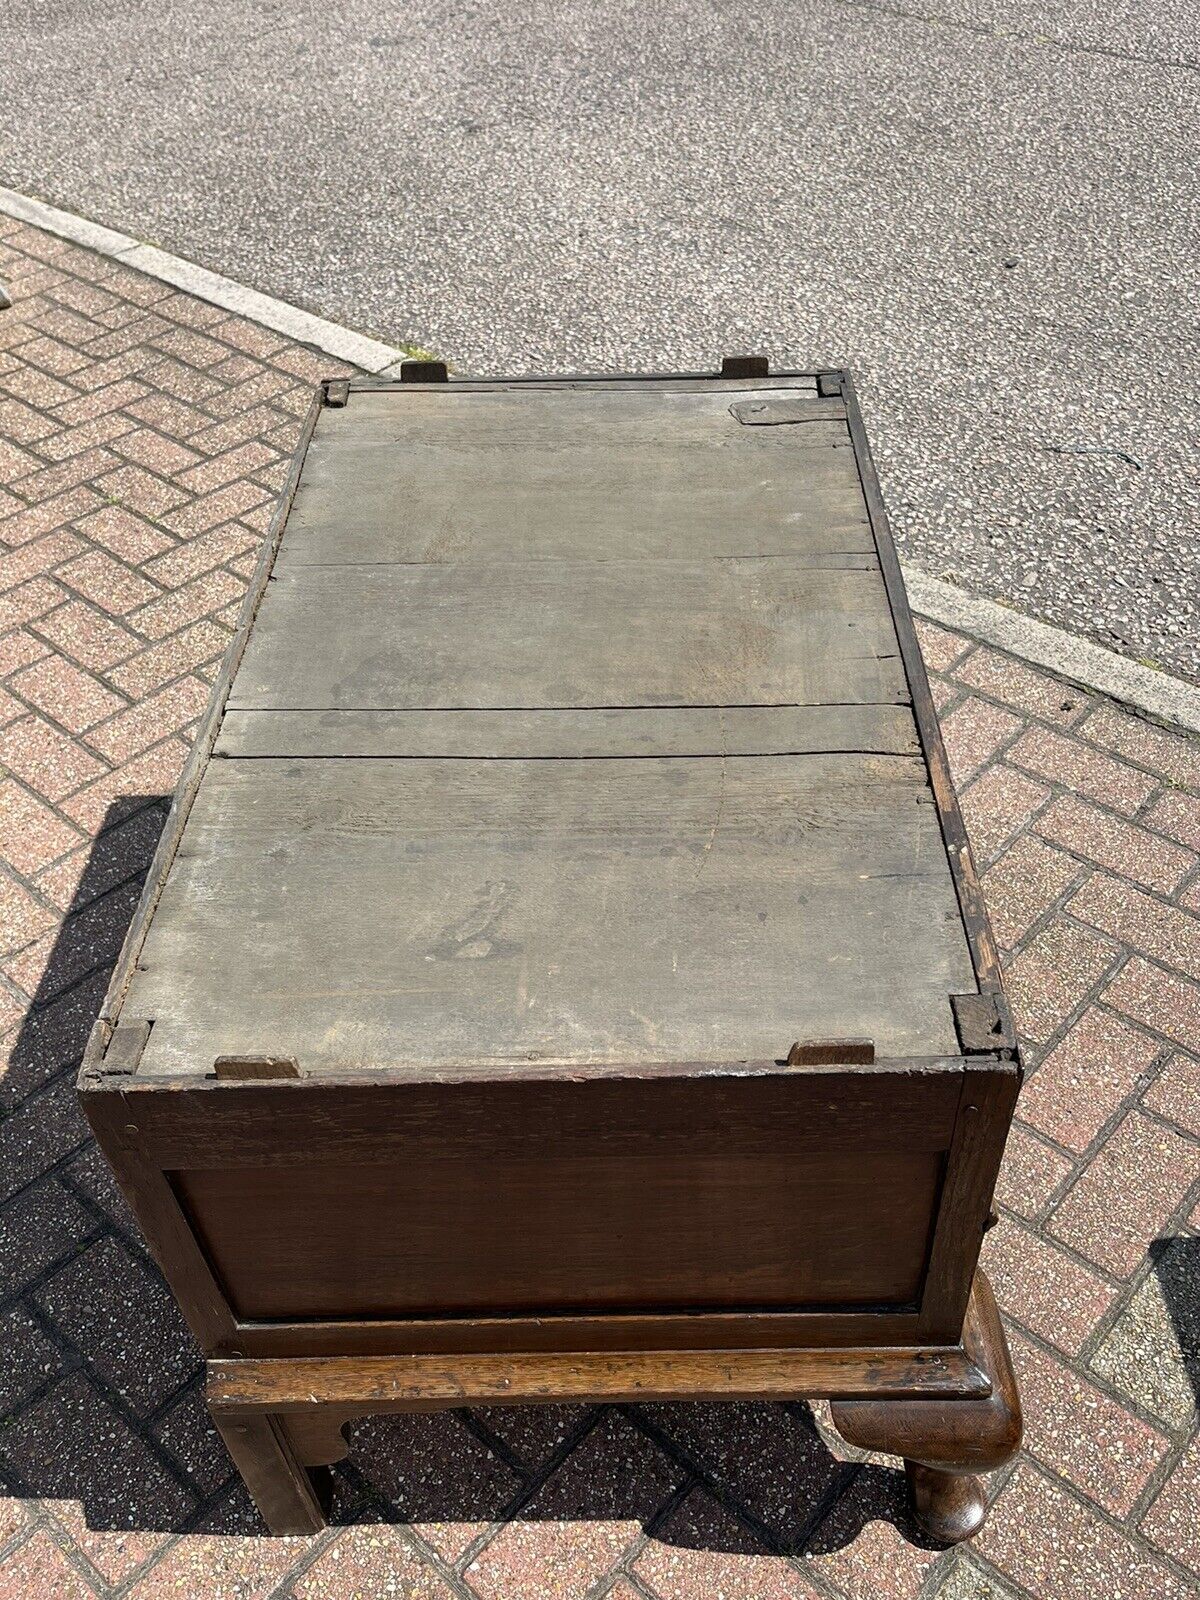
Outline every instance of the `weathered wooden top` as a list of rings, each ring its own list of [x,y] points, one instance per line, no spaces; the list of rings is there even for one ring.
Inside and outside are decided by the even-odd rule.
[[[949,996],[978,988],[898,633],[909,626],[894,574],[886,581],[844,396],[794,376],[756,381],[351,386],[347,404],[320,410],[274,565],[124,1000],[122,1017],[152,1020],[141,1073],[210,1073],[218,1055],[294,1056],[302,1070],[776,1059],[795,1041],[870,1037],[881,1057],[957,1054]]]

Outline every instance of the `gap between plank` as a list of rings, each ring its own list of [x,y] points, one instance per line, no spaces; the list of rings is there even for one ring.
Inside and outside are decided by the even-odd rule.
[[[482,762],[512,761],[516,762],[591,761],[662,761],[779,759],[838,756],[883,756],[923,763],[922,755],[888,748],[855,748],[836,747],[828,749],[723,752],[717,751],[650,753],[529,755],[359,753],[313,754],[301,752],[231,752],[214,750],[213,759],[229,760],[330,761],[427,761],[444,762],[459,761]]]
[[[442,568],[479,566],[546,565],[558,566],[564,564],[560,558],[526,556],[518,563],[501,558],[471,559],[437,562],[416,559],[316,561],[300,562],[293,559],[286,575],[296,571],[407,567]],[[585,559],[572,556],[569,561],[572,566],[647,564],[658,565],[717,563],[735,561],[782,561],[803,562],[802,554],[792,551],[729,553],[705,557],[699,560],[693,554],[674,557],[596,557]],[[824,571],[878,571],[878,558],[873,550],[858,551],[835,551],[823,553],[836,560],[846,559],[869,563],[859,566],[811,565],[804,563],[803,570]],[[282,548],[280,554],[291,554]]]
[[[758,710],[811,709],[857,707],[900,707],[912,705],[906,697],[892,701],[806,702],[685,703],[564,706],[339,706],[255,706],[228,702],[224,711],[242,714],[285,714],[358,715],[453,714],[458,712],[508,714],[521,713],[551,713],[574,714],[596,711],[627,711]]]

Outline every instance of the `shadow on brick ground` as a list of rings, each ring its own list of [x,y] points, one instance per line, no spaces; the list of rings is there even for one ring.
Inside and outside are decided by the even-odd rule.
[[[337,1469],[336,1507],[348,1516],[412,1523],[423,1531],[455,1524],[564,1522],[637,1523],[659,1543],[726,1553],[826,1554],[850,1545],[871,1521],[891,1522],[910,1543],[931,1548],[908,1518],[904,1473],[875,1461],[862,1465],[829,1448],[807,1402],[777,1405],[744,1403],[590,1407],[513,1407],[364,1419],[349,1426],[350,1455]],[[426,1533],[437,1546],[444,1538]]]
[[[1197,1405],[1200,1410],[1200,1238],[1177,1236],[1155,1239],[1150,1246],[1151,1260],[1174,1330],[1183,1364]]]
[[[91,1530],[253,1532],[258,1524],[202,1404],[202,1369],[195,1346],[77,1109],[74,1084],[82,1052],[132,917],[167,813],[168,800],[158,795],[127,798],[109,811],[51,947],[3,1079],[5,1155],[0,1201],[0,1331],[6,1354],[0,1379],[0,1479],[8,1493],[35,1499],[78,1501]],[[512,1408],[363,1420],[351,1429],[351,1457],[337,1469],[336,1509],[342,1519],[395,1521],[463,1531],[445,1538],[465,1546],[478,1526],[507,1521],[639,1522],[663,1542],[738,1553],[750,1548],[826,1552],[851,1543],[869,1521],[883,1519],[915,1541],[905,1510],[902,1473],[877,1464],[860,1465],[829,1449],[807,1404],[590,1408]],[[700,1486],[711,1515],[683,1515],[678,1502]]]
[[[104,994],[167,813],[164,796],[130,796],[110,808],[74,889],[72,903],[48,949],[35,945],[25,956],[42,964],[32,1004],[11,1048],[3,1083],[5,1156],[0,1191],[0,1259],[6,1315],[0,1474],[10,1494],[81,1502],[87,1522],[97,1529],[178,1528],[202,1505],[205,1492],[173,1440],[179,1407],[197,1378],[197,1362],[187,1334],[94,1145],[77,1103],[74,1085],[84,1045]]]

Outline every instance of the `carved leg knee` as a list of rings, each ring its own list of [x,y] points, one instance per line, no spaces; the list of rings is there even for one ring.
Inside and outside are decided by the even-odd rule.
[[[848,1441],[862,1448],[900,1455],[905,1461],[914,1516],[919,1526],[934,1540],[951,1545],[969,1537],[982,1525],[987,1509],[986,1492],[976,1473],[995,1470],[1010,1459],[1019,1446],[1022,1428],[1020,1403],[1005,1339],[990,1287],[981,1271],[976,1277],[962,1335],[966,1353],[992,1380],[992,1393],[987,1399],[939,1400],[858,1400],[835,1402],[831,1407],[834,1424]]]

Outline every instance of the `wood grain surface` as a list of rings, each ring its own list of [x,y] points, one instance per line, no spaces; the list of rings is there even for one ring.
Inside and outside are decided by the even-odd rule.
[[[807,379],[756,384],[354,389],[346,405],[322,411],[215,745],[131,984],[128,1014],[154,1021],[140,1070],[149,1074],[210,1073],[216,1057],[290,1057],[302,1074],[351,1067],[389,1069],[781,1058],[798,1039],[869,1038],[886,1057],[938,1056],[957,1048],[946,996],[975,988],[970,959],[855,458],[844,399],[817,397]]]
[[[844,404],[767,387],[748,399],[725,393],[681,393],[660,389],[473,395],[456,390],[426,396],[360,395],[326,421],[310,447],[279,567],[340,562],[619,559],[687,559],[787,553],[796,556],[875,554],[871,530],[860,495]]]
[[[303,1069],[452,1062],[725,1059],[784,1056],[794,1040],[869,1036],[887,1056],[947,1054],[956,1048],[947,994],[972,984],[969,958],[921,762],[910,756],[833,755],[572,760],[217,759],[210,765],[144,948],[129,1003],[155,1023],[143,1059],[144,1072],[210,1070],[215,1055],[293,1056]]]
[[[791,557],[713,561],[588,561],[322,566],[277,570],[265,594],[229,703],[234,708],[328,709],[614,707],[901,703],[909,696],[878,570],[812,567]]]

